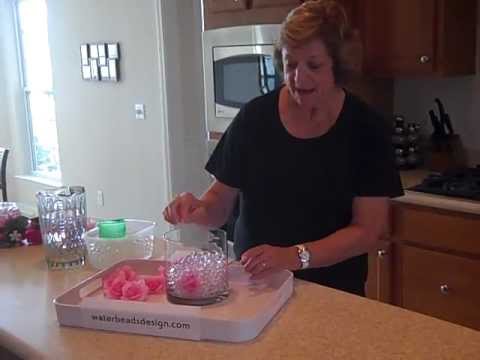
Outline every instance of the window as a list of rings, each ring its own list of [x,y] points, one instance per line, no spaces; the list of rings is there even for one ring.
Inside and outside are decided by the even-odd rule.
[[[32,173],[36,176],[60,179],[61,175],[60,170],[57,132],[55,114],[55,103],[52,82],[52,75],[48,37],[46,0],[16,0],[17,33],[18,33],[21,75],[27,118],[26,123],[32,162]]]

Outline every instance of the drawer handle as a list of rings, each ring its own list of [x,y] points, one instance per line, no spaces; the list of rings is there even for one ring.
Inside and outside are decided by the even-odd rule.
[[[440,288],[440,292],[445,295],[447,295],[449,293],[449,289],[448,285],[444,284],[445,285],[441,285]]]
[[[378,257],[380,258],[384,258],[386,256],[387,252],[386,250],[380,249],[382,250],[378,250],[377,253]]]

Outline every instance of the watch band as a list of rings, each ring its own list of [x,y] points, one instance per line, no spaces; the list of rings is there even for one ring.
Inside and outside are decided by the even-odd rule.
[[[301,263],[301,269],[305,269],[309,267],[310,259],[311,255],[310,252],[305,245],[301,244],[297,245],[294,246],[297,248],[297,254],[299,259]]]

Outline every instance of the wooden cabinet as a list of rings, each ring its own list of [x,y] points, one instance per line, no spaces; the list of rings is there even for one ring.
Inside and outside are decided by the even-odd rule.
[[[476,8],[477,0],[419,0],[358,0],[363,4],[361,17],[363,21],[360,26],[364,43],[364,71],[369,74],[387,77],[421,75],[463,75],[475,73],[476,29]]]
[[[384,250],[383,260],[378,260],[378,254],[370,254],[369,278],[367,285],[367,296],[415,311],[480,330],[480,312],[478,306],[480,302],[480,288],[478,284],[480,277],[480,215],[476,215],[412,205],[393,201],[392,209],[393,219],[393,234],[389,245],[383,244],[378,250]]]
[[[385,241],[369,254],[369,274],[365,289],[367,297],[373,299],[384,302],[390,303],[392,299],[391,288],[391,280],[392,254],[393,248],[391,243]]]
[[[480,215],[475,215],[406,204],[393,201],[392,211],[393,234],[390,242],[383,242],[369,257],[369,276],[366,286],[367,297],[394,304],[405,308],[480,330],[480,312],[477,307],[480,302],[480,289],[477,284],[480,277],[480,248],[479,244],[480,222]]]
[[[480,277],[480,261],[466,257],[422,249],[414,246],[401,246],[398,256],[399,260],[398,275],[401,285],[398,289],[397,300],[402,307],[446,320],[475,328],[480,329],[480,288],[478,284]]]
[[[252,0],[251,7],[254,8],[268,8],[277,7],[288,6],[292,8],[296,7],[297,6],[304,1],[296,0]]]
[[[203,0],[204,14],[204,30],[243,25],[270,24],[280,24],[291,10],[300,5],[305,0]],[[359,25],[358,16],[359,0],[338,0],[344,5],[350,20],[355,28]]]
[[[475,73],[476,46],[477,0],[338,0],[344,5],[353,27],[359,30],[363,43],[363,72],[368,76],[385,77],[414,76],[418,75],[441,76],[466,75]],[[301,4],[303,0],[204,0],[204,30],[242,25],[278,23],[282,22],[290,10]]]
[[[203,0],[204,12],[204,30],[226,27],[246,25],[267,24],[280,24],[291,10],[302,3],[302,0]]]
[[[205,3],[206,7],[205,10],[210,13],[217,13],[237,11],[242,11],[247,9],[247,0],[206,0]]]
[[[456,252],[470,255],[480,257],[480,215],[471,214],[399,203],[394,201],[392,206],[393,224],[393,240],[397,242],[406,243],[411,243],[421,247],[433,249],[438,249],[445,252]]]

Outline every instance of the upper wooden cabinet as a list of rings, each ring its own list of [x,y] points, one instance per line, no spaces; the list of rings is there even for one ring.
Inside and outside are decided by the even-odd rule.
[[[363,22],[360,26],[364,43],[364,71],[371,75],[391,77],[395,76],[430,75],[463,75],[475,73],[476,23],[476,8],[477,0],[389,0],[358,0],[363,4],[361,18]]]
[[[247,0],[209,0],[205,2],[206,8],[205,10],[212,13],[216,13],[236,11],[241,11],[247,9]]]
[[[359,30],[363,43],[363,71],[367,76],[388,77],[426,75],[444,76],[467,75],[475,73],[477,0],[339,0],[345,7],[353,26]],[[204,0],[204,29],[254,24],[281,23],[290,10],[302,3],[302,0]]]
[[[302,0],[203,0],[204,12],[204,29],[206,30],[218,28],[244,25],[267,24],[279,24],[284,20],[289,11],[302,3]]]
[[[304,1],[296,0],[252,0],[251,5],[252,8],[265,8],[274,7],[291,6],[292,8],[297,6]]]

